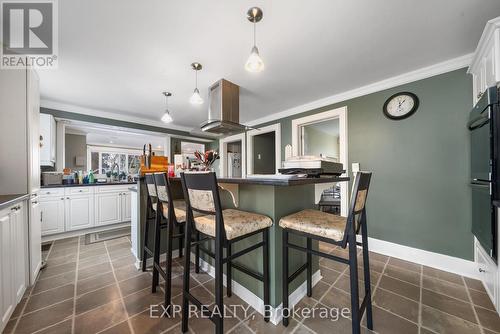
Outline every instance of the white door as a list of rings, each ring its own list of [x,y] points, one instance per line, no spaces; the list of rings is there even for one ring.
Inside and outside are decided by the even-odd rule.
[[[28,263],[27,250],[27,237],[26,214],[23,206],[18,206],[11,213],[12,238],[13,254],[15,254],[15,261],[13,261],[14,267],[13,273],[14,281],[14,288],[15,304],[20,301],[26,289],[27,283],[27,267]]]
[[[40,137],[39,137],[41,145],[40,150],[40,161],[41,165],[48,166],[53,166],[52,151],[52,147],[54,146],[54,142],[52,142],[52,134],[56,132],[52,130],[52,116],[48,114],[40,114],[40,120],[39,127]]]
[[[29,267],[29,278],[30,284],[34,284],[41,266],[42,259],[41,256],[41,235],[42,231],[41,224],[41,205],[37,198],[35,198],[30,201],[29,224],[29,252],[30,256]]]
[[[131,221],[131,192],[129,191],[125,191],[127,192],[123,192],[121,197],[122,197],[121,201],[122,205],[122,213],[121,220],[122,222],[126,222]]]
[[[65,204],[64,197],[58,197],[54,196],[52,197],[45,197],[39,201],[40,206],[41,224],[41,233],[43,236],[57,233],[61,233],[65,231],[65,227],[64,220],[65,210],[64,208]]]
[[[12,247],[10,210],[5,210],[0,213],[0,331],[2,331],[8,321],[10,316],[13,311],[14,305],[13,282],[12,278],[14,251]]]
[[[100,193],[95,196],[96,201],[95,206],[96,214],[95,225],[105,225],[119,223],[121,222],[121,192],[111,192],[107,193]]]
[[[66,222],[66,231],[78,230],[80,229],[89,228],[94,226],[92,195],[85,194],[83,195],[72,195],[66,198],[65,208],[66,216],[65,214]]]

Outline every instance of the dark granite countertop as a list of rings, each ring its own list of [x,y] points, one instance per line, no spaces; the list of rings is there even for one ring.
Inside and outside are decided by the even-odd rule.
[[[71,187],[98,186],[117,185],[126,185],[135,184],[138,182],[112,182],[108,183],[102,183],[82,184],[63,184],[51,185],[41,186],[41,188],[52,188]]]
[[[348,177],[327,176],[329,177],[313,178],[305,178],[283,179],[274,178],[270,177],[268,178],[264,177],[260,178],[255,177],[247,178],[219,178],[217,179],[219,183],[238,184],[251,184],[260,185],[283,186],[290,186],[312,184],[326,183],[337,182],[343,182],[348,181],[351,179]],[[174,177],[169,179],[175,181],[180,181],[180,177]]]
[[[13,194],[11,195],[0,195],[0,210],[4,210],[3,209],[22,201],[27,199],[31,196],[28,194]]]

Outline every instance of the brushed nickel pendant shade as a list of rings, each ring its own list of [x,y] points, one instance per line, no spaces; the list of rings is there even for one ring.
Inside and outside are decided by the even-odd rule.
[[[260,56],[259,51],[256,45],[256,23],[262,20],[263,16],[262,10],[258,7],[251,7],[247,12],[247,19],[253,23],[254,29],[254,41],[249,58],[248,58],[244,68],[248,71],[254,73],[264,71],[264,62]]]
[[[200,94],[199,90],[197,86],[197,79],[198,71],[202,70],[202,66],[199,62],[195,62],[191,64],[191,68],[195,71],[195,88],[192,95],[190,99],[190,103],[193,104],[200,105],[204,103],[203,99]]]

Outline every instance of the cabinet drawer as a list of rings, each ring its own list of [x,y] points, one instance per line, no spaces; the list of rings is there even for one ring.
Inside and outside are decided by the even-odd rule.
[[[130,191],[127,189],[131,186],[129,185],[111,185],[107,186],[99,186],[95,187],[96,189],[96,193],[111,193],[122,192],[126,192]]]
[[[83,194],[91,194],[93,189],[92,188],[92,187],[87,186],[84,186],[80,187],[70,187],[66,188],[66,195]]]
[[[63,196],[64,194],[64,188],[45,188],[40,190],[40,196]]]

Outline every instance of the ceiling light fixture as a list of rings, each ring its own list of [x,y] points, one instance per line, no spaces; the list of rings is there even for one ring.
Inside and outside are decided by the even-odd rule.
[[[174,120],[173,119],[168,108],[168,98],[173,95],[169,92],[163,92],[162,94],[165,96],[166,100],[166,108],[164,113],[161,119],[162,122],[166,123],[170,123]]]
[[[262,59],[259,54],[259,51],[256,45],[256,23],[262,20],[263,16],[262,10],[258,7],[251,7],[247,12],[247,19],[254,24],[254,41],[251,53],[245,65],[245,69],[250,72],[261,72],[264,68],[264,63]]]
[[[197,76],[198,71],[202,69],[202,65],[199,63],[195,62],[191,64],[192,69],[195,70],[195,88],[192,95],[190,99],[190,103],[192,104],[196,104],[199,105],[204,103],[203,99],[201,96],[197,86]]]

